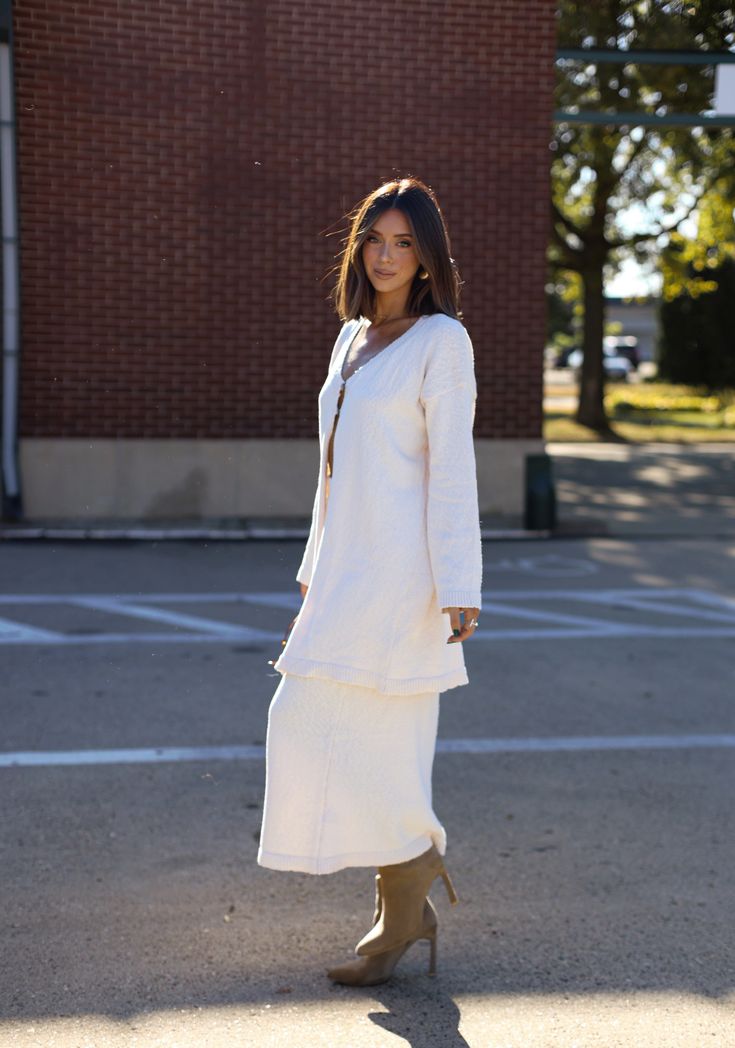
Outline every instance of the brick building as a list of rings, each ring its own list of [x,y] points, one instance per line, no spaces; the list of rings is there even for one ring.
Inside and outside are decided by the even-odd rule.
[[[368,6],[349,0],[16,0],[12,7],[20,296],[20,372],[17,435],[25,518],[216,518],[310,514],[318,467],[316,398],[340,323],[326,299],[330,270],[347,226],[343,216],[361,197],[387,178],[413,173],[433,187],[441,203],[462,277],[464,319],[475,345],[478,399],[475,433],[482,512],[513,516],[521,513],[524,456],[542,450],[542,359],[545,335],[544,281],[555,24],[552,0],[452,0],[377,0]]]

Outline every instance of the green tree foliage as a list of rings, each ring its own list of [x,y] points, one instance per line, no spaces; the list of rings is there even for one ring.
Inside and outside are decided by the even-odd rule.
[[[715,289],[695,297],[686,292],[672,301],[664,301],[661,306],[661,320],[662,336],[659,367],[660,375],[672,382],[705,387],[711,391],[735,387],[735,261],[727,259],[712,273]]]
[[[688,238],[679,232],[672,233],[668,246],[661,254],[660,267],[663,278],[662,298],[666,301],[670,301],[685,293],[694,298],[715,290],[718,285],[714,272],[725,259],[735,259],[735,140],[719,143],[717,165],[723,173],[710,190],[705,193],[698,204],[696,236]]]
[[[670,235],[694,209],[701,194],[719,177],[720,144],[732,138],[730,129],[598,125],[569,123],[557,124],[552,143],[552,239],[549,258],[553,268],[576,272],[582,281],[584,314],[583,337],[584,359],[576,420],[606,435],[611,432],[604,408],[603,333],[605,328],[604,280],[627,255],[649,263],[668,242]],[[694,3],[653,0],[601,0],[595,3],[559,0],[559,45],[565,47],[608,48],[626,50],[725,50],[735,46],[735,15],[729,0]],[[557,64],[556,103],[563,110],[696,114],[711,108],[714,85],[714,67],[599,62],[566,60]]]
[[[704,198],[699,206],[697,235],[689,240],[676,233],[662,256],[661,266],[664,279],[661,310],[661,339],[659,347],[659,369],[661,376],[678,383],[705,386],[708,390],[735,389],[735,229],[733,222],[735,191],[727,178],[723,178]]]

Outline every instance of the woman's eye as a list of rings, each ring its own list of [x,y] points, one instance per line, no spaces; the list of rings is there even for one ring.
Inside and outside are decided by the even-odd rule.
[[[412,246],[411,241],[406,240],[402,240],[396,243],[401,246],[409,248]],[[366,241],[369,242],[377,241],[379,239],[374,235],[369,235],[366,237]]]

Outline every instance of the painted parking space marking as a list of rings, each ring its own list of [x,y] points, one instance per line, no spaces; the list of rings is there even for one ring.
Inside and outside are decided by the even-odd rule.
[[[55,643],[59,634],[52,631],[40,629],[8,619],[0,619],[0,644],[23,643]]]
[[[119,615],[121,614],[146,621],[153,621],[170,625],[192,632],[203,632],[217,638],[227,640],[246,638],[250,640],[261,639],[269,640],[272,636],[269,632],[248,627],[244,628],[240,626],[202,617],[184,614],[153,606],[152,602],[145,603],[141,601],[132,602],[128,600],[120,601],[115,598],[96,597],[76,597],[71,601],[74,605]]]
[[[436,749],[438,755],[468,755],[517,754],[655,750],[735,749],[735,734],[700,734],[696,735],[583,736],[556,737],[438,739]],[[207,746],[72,750],[66,751],[20,751],[0,753],[0,768],[159,763],[209,761],[262,761],[266,751],[263,745],[230,745],[226,746]]]
[[[596,635],[611,633],[619,634],[621,629],[626,629],[618,624],[588,616],[578,616],[555,612],[544,611],[540,609],[515,606],[510,603],[493,600],[486,601],[483,597],[483,613],[493,612],[513,618],[542,621],[580,627],[587,633],[593,629]]]
[[[0,594],[0,604],[7,612],[0,620],[0,645],[74,645],[242,643],[265,646],[281,641],[287,620],[302,606],[299,592],[277,591],[123,594]],[[651,587],[581,588],[484,590],[480,626],[473,638],[474,643],[532,639],[623,638],[735,638],[735,598],[692,588]],[[258,609],[283,612],[285,622],[275,629],[196,614],[196,605],[238,606],[257,619]],[[54,628],[42,627],[22,621],[24,607],[49,610]],[[90,615],[88,628],[64,629],[64,614],[72,609],[81,609]],[[106,618],[111,615],[130,622],[130,628],[110,630]],[[154,623],[166,628],[154,631],[142,628],[142,623]],[[165,605],[185,605],[193,610],[184,612]]]
[[[584,577],[598,573],[600,569],[598,564],[587,558],[578,558],[565,556],[558,554],[548,554],[537,556],[513,557],[504,557],[500,559],[485,561],[486,571],[497,572],[508,572],[552,578],[573,577]]]

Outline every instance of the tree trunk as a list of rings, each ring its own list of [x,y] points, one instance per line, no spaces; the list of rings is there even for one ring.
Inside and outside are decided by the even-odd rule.
[[[601,434],[614,436],[605,413],[603,398],[604,392],[603,343],[605,312],[604,301],[603,264],[601,260],[588,265],[582,270],[584,313],[583,340],[583,359],[581,371],[579,397],[575,420]]]

